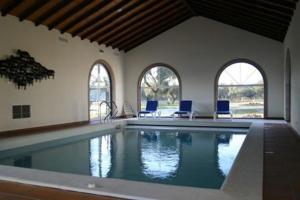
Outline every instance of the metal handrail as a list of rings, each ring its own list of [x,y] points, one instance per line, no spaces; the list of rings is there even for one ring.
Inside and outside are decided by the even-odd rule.
[[[100,124],[102,121],[101,111],[101,107],[104,103],[106,106],[106,107],[110,109],[110,110],[107,115],[103,118],[103,122],[108,121],[111,119],[114,119],[116,116],[118,112],[118,110],[117,106],[114,101],[102,101],[99,106],[100,116],[99,114],[100,118]]]
[[[110,112],[108,113],[104,119],[105,120],[109,118],[110,116],[110,119],[114,119],[116,116],[118,112],[117,106],[114,101],[109,102],[107,102],[112,104],[108,104],[112,106],[108,108],[110,108]]]

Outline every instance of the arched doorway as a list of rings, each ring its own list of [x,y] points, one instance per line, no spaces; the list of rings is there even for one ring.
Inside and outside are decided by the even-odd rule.
[[[167,117],[173,115],[174,111],[178,110],[180,99],[181,101],[181,82],[180,78],[178,74],[174,68],[170,66],[165,64],[158,63],[148,66],[142,73],[139,78],[138,85],[138,110],[145,109],[147,100],[159,100],[159,108],[161,115]]]
[[[215,101],[220,100],[230,100],[230,108],[233,113],[234,118],[266,118],[266,79],[264,74],[261,68],[255,63],[251,61],[244,59],[238,59],[229,62],[221,68],[217,75],[216,80],[216,89]]]
[[[103,101],[111,102],[113,100],[112,89],[112,76],[109,65],[105,62],[103,61],[99,61],[101,62],[96,62],[92,67],[89,76],[89,120],[93,120],[98,119],[101,117],[99,116],[104,116],[109,113],[107,112],[109,111],[106,106],[101,106],[101,109],[99,104]]]

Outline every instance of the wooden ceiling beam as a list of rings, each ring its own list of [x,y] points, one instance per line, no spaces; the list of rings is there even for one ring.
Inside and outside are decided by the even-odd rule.
[[[243,18],[239,16],[231,15],[225,11],[223,12],[218,12],[218,14],[217,15],[215,9],[207,9],[205,10],[201,10],[202,14],[207,17],[215,17],[214,19],[216,18],[221,19],[221,22],[225,23],[225,22],[230,25],[233,25],[230,23],[232,19],[232,21],[252,28],[253,29],[258,30],[262,32],[267,32],[278,36],[284,34],[286,31],[288,27],[286,27],[286,29],[279,29],[276,27],[269,27],[264,25],[266,24],[258,24]]]
[[[144,36],[139,39],[132,41],[132,43],[126,46],[123,46],[118,49],[122,48],[120,49],[125,51],[126,52],[132,49],[149,40],[150,40],[158,35],[159,35],[168,30],[172,28],[186,20],[193,16],[189,13],[188,14],[167,25],[163,26],[162,28],[155,31],[156,32],[151,32]]]
[[[103,42],[108,46],[117,46],[120,42],[125,40],[139,33],[136,32],[141,32],[142,29],[143,33],[145,30],[150,29],[157,24],[158,24],[167,19],[164,19],[170,17],[173,15],[179,14],[176,12],[182,12],[182,10],[188,11],[185,7],[184,5],[180,5],[179,3],[175,3],[168,6],[167,6],[156,12],[152,15],[147,18],[145,18],[134,24],[130,27],[124,31],[114,37],[110,38],[107,42]]]
[[[149,10],[153,7],[155,7],[158,3],[160,6],[159,0],[150,0],[146,1],[141,5],[137,7],[127,14],[117,19],[110,23],[106,24],[102,27],[92,33],[92,32],[86,34],[84,37],[88,38],[92,41],[91,42],[95,41],[95,38],[102,37],[107,35],[111,35],[113,36],[115,32],[115,30],[123,26],[133,19],[137,16],[141,15]]]
[[[114,48],[115,48],[125,43],[129,40],[146,32],[155,30],[156,29],[160,28],[161,24],[161,22],[166,22],[170,21],[171,22],[175,20],[188,13],[189,12],[185,7],[178,8],[164,14],[162,14],[159,16],[154,20],[153,20],[149,23],[145,23],[144,26],[140,27],[121,38],[117,40],[113,43],[106,43],[107,46],[111,46],[110,45]]]
[[[234,11],[238,11],[242,12],[246,15],[249,15],[267,19],[270,20],[278,21],[278,23],[282,23],[285,24],[291,20],[291,15],[283,15],[267,10],[260,8],[258,8],[252,4],[248,2],[243,1],[231,0],[224,1],[221,3],[219,3],[215,1],[204,1],[202,0],[198,1],[194,1],[195,0],[192,1],[194,5],[200,7],[207,4],[216,6],[221,7],[225,9],[230,9]]]
[[[278,0],[255,0],[254,3],[261,2],[271,5],[273,5],[279,7],[293,10],[296,9],[296,5],[295,2],[290,1]]]
[[[183,15],[179,16],[173,17],[159,24],[158,24],[154,27],[140,34],[135,36],[124,42],[118,46],[113,47],[116,48],[123,50],[121,49],[125,49],[125,47],[128,47],[135,46],[135,44],[139,43],[142,41],[146,41],[158,35],[164,31],[171,29],[168,27],[174,27],[174,24],[180,24],[178,23],[183,21],[182,20],[188,18],[186,17],[191,17],[191,13],[187,10],[186,10]]]
[[[68,31],[75,26],[88,17],[97,12],[107,5],[112,1],[110,0],[102,0],[98,5],[91,8],[87,11],[83,13],[75,19],[70,22],[61,29],[61,33],[64,33]]]
[[[86,36],[103,27],[103,24],[108,24],[112,22],[119,17],[124,13],[125,13],[129,10],[132,9],[137,6],[137,1],[124,0],[119,2],[101,14],[85,24],[78,29],[73,32],[72,35],[80,35],[81,39],[85,39],[87,37]]]
[[[138,12],[136,13],[125,21],[121,21],[117,23],[112,23],[111,26],[106,27],[97,32],[93,35],[90,37],[91,41],[96,41],[101,44],[108,40],[113,38],[120,33],[128,29],[143,20],[153,15],[161,9],[172,4],[177,4],[177,2],[173,3],[175,2],[170,0],[164,0],[166,1],[161,1],[159,2],[155,1],[153,5],[151,4],[142,9]]]
[[[34,23],[35,23],[35,26],[37,26],[41,24],[49,18],[69,4],[72,1],[70,0],[61,0],[61,1],[50,9],[48,10],[36,19]]]
[[[273,21],[267,20],[263,18],[259,18],[254,16],[249,16],[245,15],[243,11],[235,10],[233,10],[229,8],[218,7],[213,5],[207,5],[209,4],[205,5],[202,5],[201,9],[199,9],[199,12],[203,11],[208,10],[213,13],[214,12],[217,14],[215,15],[221,14],[224,16],[230,16],[234,18],[238,18],[243,20],[245,24],[246,23],[251,23],[255,25],[264,27],[267,29],[269,29],[279,31],[286,31],[288,27],[288,25],[284,24],[279,24],[275,21]]]
[[[202,15],[211,19],[227,24],[243,29],[248,31],[251,32],[271,38],[278,41],[282,41],[282,34],[284,33],[279,34],[271,30],[260,29],[260,27],[256,26],[256,25],[244,23],[243,21],[237,18],[233,18],[228,16],[216,15],[215,13],[209,12],[205,11],[207,12],[202,11]]]
[[[29,7],[29,8],[24,11],[18,16],[20,21],[22,21],[26,19],[34,13],[39,9],[49,2],[50,1],[44,0],[39,0],[35,3],[33,3],[35,4]]]
[[[56,19],[48,25],[48,29],[51,30],[64,22],[77,13],[81,10],[86,8],[88,6],[94,1],[92,0],[83,0],[82,2],[65,13],[60,17]]]
[[[6,6],[5,4],[5,6],[1,11],[1,15],[4,16],[5,16],[12,11],[17,7],[24,1],[22,0],[15,0],[13,1],[8,1],[9,3],[8,2]]]
[[[188,1],[189,0],[181,0],[182,2],[190,12],[192,16],[197,16],[198,14],[197,13],[192,7]]]
[[[118,4],[114,7],[104,13],[88,23],[84,26],[74,32],[74,35],[80,35],[82,40],[83,39],[84,39],[98,30],[112,23],[116,20],[123,15],[125,15],[129,12],[138,7],[143,3],[143,0],[133,1],[127,0],[129,1],[123,1],[122,3]],[[122,9],[119,11],[117,10]]]
[[[251,1],[245,1],[233,0],[229,0],[229,2],[234,2],[238,4],[247,5],[248,5],[252,8],[256,8],[281,15],[287,15],[289,16],[293,14],[293,11],[294,9],[290,7],[283,7],[273,4],[268,1],[255,0]]]

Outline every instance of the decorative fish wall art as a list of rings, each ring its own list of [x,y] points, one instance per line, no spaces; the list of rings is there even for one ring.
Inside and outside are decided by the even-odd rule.
[[[35,61],[35,60],[28,52],[20,50],[16,50],[16,55],[12,55],[8,57],[8,58],[4,60],[0,60],[0,78],[4,77],[5,78],[12,82],[16,85],[18,89],[25,89],[29,85],[33,85],[34,82],[40,81],[44,79],[47,79],[54,78],[55,71],[54,70],[50,70],[43,66],[39,63]]]

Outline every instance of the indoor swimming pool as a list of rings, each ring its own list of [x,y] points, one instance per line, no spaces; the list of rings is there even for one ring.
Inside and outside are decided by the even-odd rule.
[[[118,179],[185,186],[219,189],[228,175],[236,157],[245,139],[248,129],[228,128],[164,128],[156,127],[146,128],[128,127],[123,129],[86,134],[27,146],[19,148],[11,149],[0,152],[0,164],[3,165],[59,172],[91,176],[96,177]]]

